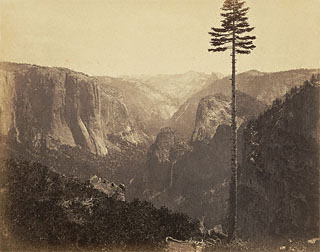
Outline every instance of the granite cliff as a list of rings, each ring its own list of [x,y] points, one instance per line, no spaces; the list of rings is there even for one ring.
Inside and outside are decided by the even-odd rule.
[[[150,146],[147,156],[147,169],[144,177],[145,185],[148,191],[155,192],[162,191],[173,186],[174,177],[173,176],[174,172],[175,164],[185,153],[190,151],[191,147],[182,139],[178,132],[168,127],[162,128],[157,136],[155,143]]]
[[[31,65],[8,63],[0,63],[1,111],[1,134],[13,136],[16,142],[24,145],[33,150],[38,150],[44,146],[49,149],[58,149],[62,144],[83,149],[100,156],[106,156],[110,150],[117,147],[117,142],[112,140],[118,138],[123,141],[137,145],[146,143],[147,137],[143,132],[135,128],[134,123],[128,116],[128,111],[119,91],[106,85],[100,85],[96,79],[67,69],[42,67]]]
[[[229,98],[222,94],[216,94],[214,95],[209,95],[201,99],[198,105],[197,111],[195,119],[195,126],[191,140],[194,142],[198,141],[207,143],[213,138],[219,125],[231,125],[231,115],[230,104],[231,102]],[[262,103],[244,93],[237,91],[237,124],[238,128],[243,122],[255,117],[264,110],[266,106]]]

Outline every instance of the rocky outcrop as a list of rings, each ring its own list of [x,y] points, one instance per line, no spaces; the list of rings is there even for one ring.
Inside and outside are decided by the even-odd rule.
[[[44,147],[50,149],[57,149],[63,145],[78,147],[100,156],[108,155],[109,150],[115,147],[118,143],[113,141],[114,138],[137,145],[146,142],[146,135],[134,128],[134,123],[129,119],[127,107],[123,102],[120,92],[106,85],[99,85],[97,80],[84,74],[61,68],[52,68],[21,64],[7,63],[0,63],[1,113],[1,135],[9,135],[17,142],[32,150],[36,151]]]
[[[125,201],[125,185],[123,184],[117,185],[113,182],[109,182],[106,178],[101,178],[95,175],[94,175],[89,180],[93,187],[94,188],[104,193],[109,197],[111,197],[117,200],[124,201]]]
[[[320,124],[319,120],[320,116],[319,110],[320,106],[320,85],[314,79],[312,83],[307,82],[300,88],[293,88],[283,100],[274,101],[273,106],[257,119],[250,122],[244,131],[243,161],[239,169],[238,218],[239,234],[245,238],[254,238],[259,239],[269,237],[319,237],[319,177],[320,169],[319,164]]]
[[[231,109],[230,105],[231,101],[225,96],[221,94],[207,96],[201,99],[198,106],[195,122],[195,128],[192,137],[192,142],[196,142],[199,141],[205,143],[209,143],[215,134],[218,126],[223,125],[231,125]],[[264,104],[249,96],[241,92],[237,91],[236,110],[237,118],[237,127],[239,128],[243,122],[247,121],[259,115],[264,110],[265,106]]]
[[[198,106],[195,122],[195,127],[192,139],[193,142],[199,141],[208,143],[214,136],[219,125],[230,125],[231,121],[231,117],[230,102],[225,96],[221,95],[217,95],[213,96],[207,96],[201,99]]]

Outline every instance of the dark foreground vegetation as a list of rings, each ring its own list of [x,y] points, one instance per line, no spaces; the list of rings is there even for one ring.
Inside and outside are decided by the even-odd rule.
[[[6,231],[2,231],[1,238],[4,244],[6,237],[15,243],[19,242],[28,248],[32,247],[47,248],[61,248],[65,246],[88,250],[100,247],[113,249],[118,248],[122,250],[126,248],[145,248],[149,250],[161,247],[164,243],[167,235],[180,240],[185,240],[198,235],[199,226],[198,222],[181,213],[174,213],[164,207],[157,209],[150,202],[135,200],[131,202],[120,201],[113,197],[108,197],[103,193],[93,188],[89,181],[85,183],[73,178],[68,178],[53,171],[37,163],[24,162],[11,160],[7,160],[2,164],[1,199],[5,204],[1,213],[6,219],[5,223],[7,227]]]

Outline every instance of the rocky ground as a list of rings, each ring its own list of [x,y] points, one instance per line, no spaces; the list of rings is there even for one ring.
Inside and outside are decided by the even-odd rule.
[[[183,252],[187,251],[198,252],[215,252],[213,251],[222,252],[234,252],[241,251],[264,252],[289,251],[294,252],[309,252],[320,251],[320,238],[316,238],[308,240],[280,240],[276,241],[274,240],[270,241],[258,242],[248,242],[240,241],[229,243],[223,243],[211,244],[204,242],[196,242],[192,241],[182,242],[168,241],[165,251],[170,252]]]

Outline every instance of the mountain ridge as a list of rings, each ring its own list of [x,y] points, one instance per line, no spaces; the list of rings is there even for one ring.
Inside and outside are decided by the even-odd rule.
[[[293,86],[298,86],[306,80],[310,78],[312,74],[320,72],[320,69],[299,69],[297,70],[282,71],[273,73],[266,73],[255,70],[251,70],[246,72],[240,73],[236,75],[237,90],[242,93],[244,93],[264,104],[268,106],[277,98],[283,97]],[[189,123],[195,119],[198,104],[202,98],[208,95],[222,94],[228,97],[231,97],[231,91],[230,76],[215,81],[204,86],[202,90],[192,96],[185,102],[181,106],[168,122],[167,125],[175,129],[180,130],[186,139],[190,139],[192,135],[194,125]]]

